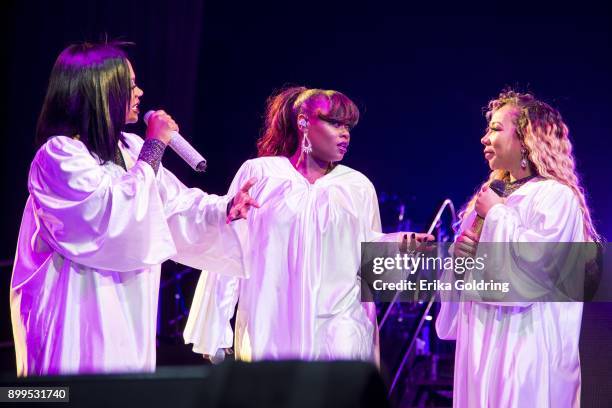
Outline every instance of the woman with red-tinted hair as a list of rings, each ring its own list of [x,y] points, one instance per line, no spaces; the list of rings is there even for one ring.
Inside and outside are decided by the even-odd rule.
[[[378,336],[374,304],[360,302],[360,243],[380,236],[381,225],[375,188],[365,175],[339,163],[344,157],[351,141],[350,131],[358,122],[359,112],[356,106],[348,97],[338,91],[290,87],[269,98],[264,132],[258,143],[259,157],[245,162],[238,172],[230,189],[229,195],[245,180],[255,177],[262,182],[253,187],[252,194],[263,206],[245,222],[234,223],[242,242],[245,279],[226,278],[209,271],[202,272],[185,332],[185,340],[194,344],[194,351],[213,356],[219,349],[232,347],[233,339],[229,322],[238,300],[235,328],[235,347],[237,359],[244,360],[281,359],[325,360],[334,359],[351,359],[378,362]]]

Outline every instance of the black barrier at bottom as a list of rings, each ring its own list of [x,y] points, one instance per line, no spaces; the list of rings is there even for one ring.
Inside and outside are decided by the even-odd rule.
[[[22,390],[49,387],[67,387],[69,402],[46,402],[44,407],[119,407],[123,406],[136,407],[301,407],[388,407],[385,388],[375,367],[367,363],[355,362],[318,362],[288,361],[247,363],[227,361],[216,367],[205,366],[161,367],[154,374],[116,374],[17,378],[4,376],[0,382],[0,386],[22,391],[12,393],[13,398],[27,398],[28,394]],[[28,396],[40,400],[42,393],[32,393]],[[30,406],[31,399],[15,406]]]

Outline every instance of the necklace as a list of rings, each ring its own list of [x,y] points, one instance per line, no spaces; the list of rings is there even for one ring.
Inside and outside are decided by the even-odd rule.
[[[521,179],[518,179],[512,182],[507,182],[505,183],[505,187],[504,196],[506,197],[513,193],[514,192],[524,184],[537,176],[536,174],[532,174],[532,175],[525,177]]]

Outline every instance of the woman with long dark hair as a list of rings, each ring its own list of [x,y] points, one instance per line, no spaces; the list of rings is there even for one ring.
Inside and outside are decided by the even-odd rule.
[[[151,115],[145,141],[136,135],[123,132],[124,124],[138,121],[140,97],[144,94],[136,84],[132,67],[119,43],[69,45],[55,61],[37,128],[38,150],[31,165],[28,181],[29,196],[21,225],[11,285],[11,311],[19,376],[68,373],[134,371],[153,371],[155,367],[155,333],[161,262],[171,259],[199,268],[215,268],[230,273],[240,261],[238,242],[227,223],[228,219],[242,217],[253,203],[247,193],[249,182],[232,198],[209,195],[197,189],[188,189],[159,164],[166,146],[178,126],[168,114],[160,110]]]
[[[489,102],[487,114],[488,128],[481,140],[491,172],[488,180],[467,205],[461,216],[460,234],[454,245],[454,256],[471,257],[480,252],[479,244],[488,246],[496,256],[488,273],[497,280],[511,283],[506,302],[501,294],[474,302],[464,297],[460,303],[443,301],[436,328],[440,338],[457,340],[454,378],[453,405],[457,407],[503,406],[508,407],[576,407],[580,405],[580,368],[578,344],[582,313],[582,296],[544,300],[559,287],[582,282],[586,258],[582,257],[584,242],[599,241],[575,167],[568,127],[557,110],[531,95],[508,90]],[[496,180],[506,185],[503,198],[493,192],[489,185]],[[477,216],[485,220],[480,236],[472,227]]]
[[[235,325],[235,353],[239,360],[286,359],[323,360],[350,359],[378,362],[378,335],[374,303],[360,302],[360,242],[379,239],[381,229],[377,198],[373,185],[362,173],[340,164],[351,142],[350,131],[359,121],[359,110],[349,98],[338,91],[289,87],[268,99],[264,133],[258,142],[259,157],[244,163],[233,181],[229,194],[252,176],[266,182],[253,186],[253,197],[265,204],[247,220],[233,223],[243,244],[244,279],[221,276],[211,269],[202,272],[193,302],[185,332],[185,341],[194,344],[194,351],[207,355],[214,355],[234,342],[230,321],[238,301]]]

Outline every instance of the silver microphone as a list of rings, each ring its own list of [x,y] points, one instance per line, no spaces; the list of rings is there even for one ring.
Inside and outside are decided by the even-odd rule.
[[[177,154],[197,172],[205,172],[207,165],[207,161],[177,132],[173,130],[171,139],[169,145]],[[148,125],[148,121],[150,117],[155,111],[151,110],[146,112],[143,118],[144,123]]]

